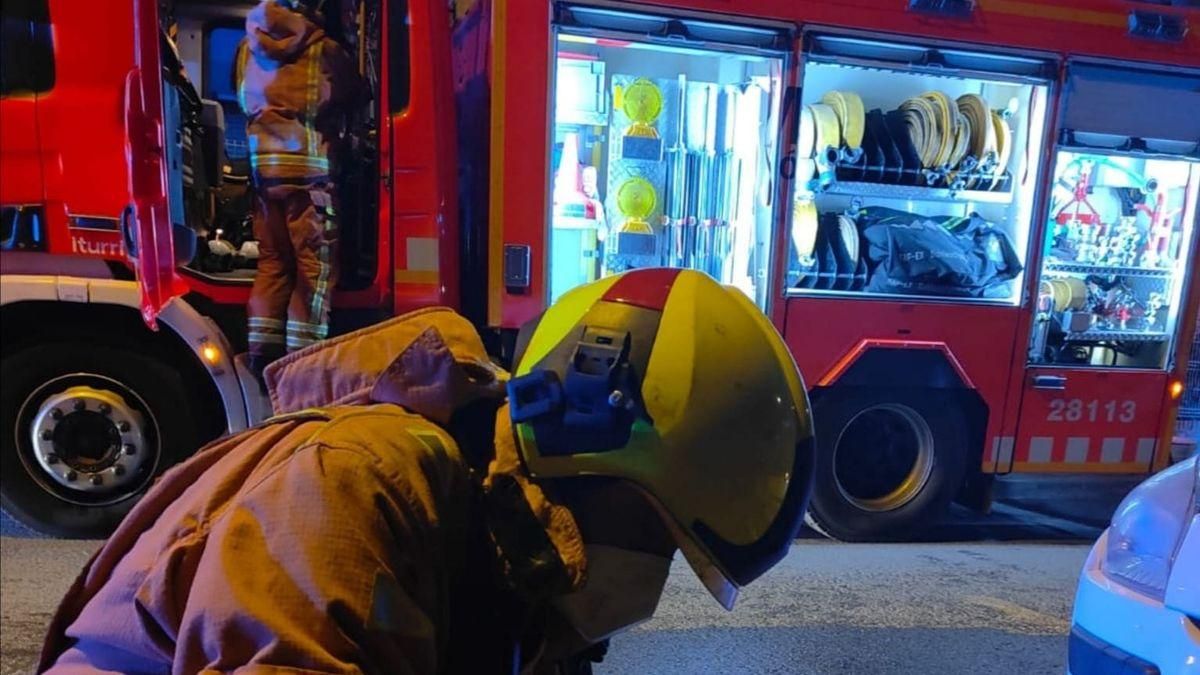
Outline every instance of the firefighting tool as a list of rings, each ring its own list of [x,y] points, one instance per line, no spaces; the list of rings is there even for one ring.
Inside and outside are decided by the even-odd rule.
[[[1151,292],[1148,297],[1144,317],[1145,323],[1144,330],[1149,331],[1154,329],[1156,325],[1158,312],[1166,305],[1166,299],[1163,293],[1159,292]]]
[[[681,223],[685,217],[685,196],[688,183],[687,167],[688,163],[688,149],[684,140],[687,82],[686,75],[680,74],[677,78],[678,93],[675,104],[676,115],[673,141],[667,151],[665,192],[663,207],[664,224]]]
[[[1101,221],[1101,216],[1094,206],[1090,203],[1089,196],[1091,189],[1091,175],[1095,164],[1090,161],[1079,162],[1077,176],[1073,189],[1073,197],[1060,208],[1055,217],[1055,223],[1066,226],[1070,225],[1085,226],[1099,225]]]
[[[800,527],[813,476],[812,424],[804,386],[789,351],[769,321],[744,294],[696,271],[659,268],[632,271],[575,288],[521,330],[508,389],[514,432],[525,465],[535,480],[564,479],[589,476],[627,480],[640,489],[656,507],[690,565],[712,595],[727,609],[733,606],[739,588],[756,579],[785,555]]]
[[[861,155],[861,151],[865,122],[865,114],[862,99],[854,92],[830,91],[823,96],[821,101],[833,108],[839,122],[841,143],[849,150],[845,158],[848,162],[854,162]]]
[[[656,194],[653,185],[643,177],[634,177],[625,181],[618,190],[617,197],[618,208],[626,218],[619,231],[625,233],[651,235],[655,232],[647,220],[653,210],[656,203]]]
[[[738,120],[759,118],[742,115],[741,110],[765,94],[753,84],[742,89],[700,82],[688,82],[682,74],[678,79],[680,93],[674,140],[667,153],[666,180],[667,189],[663,197],[663,215],[659,249],[660,262],[673,267],[682,267],[704,271],[719,279],[725,279],[731,271],[730,258],[735,234],[732,224],[738,199],[751,198],[737,194],[736,186],[746,171],[743,158],[747,155],[745,145],[757,143],[757,126],[750,131],[738,129]],[[741,133],[742,152],[734,152]]]
[[[1174,231],[1174,219],[1183,209],[1167,209],[1165,203],[1165,192],[1159,191],[1155,198],[1155,204],[1152,208],[1143,203],[1137,204],[1134,208],[1150,217],[1149,234],[1143,256],[1142,267],[1148,267],[1169,266],[1171,262],[1169,254],[1169,246],[1171,237]]]
[[[1101,168],[1118,172],[1126,176],[1142,194],[1151,194],[1157,190],[1157,181],[1152,178],[1146,178],[1124,166],[1104,157],[1087,156],[1078,158],[1069,163],[1062,173],[1066,175],[1075,174],[1074,184],[1064,184],[1072,190],[1072,198],[1061,206],[1055,216],[1055,221],[1058,225],[1080,228],[1079,237],[1094,244],[1094,238],[1104,233],[1099,230],[1104,229],[1100,214],[1090,202],[1088,197],[1092,190],[1092,184],[1097,170]],[[1153,217],[1153,210],[1142,209]]]

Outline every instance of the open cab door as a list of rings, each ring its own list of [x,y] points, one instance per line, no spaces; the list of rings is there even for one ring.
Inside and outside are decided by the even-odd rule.
[[[171,299],[185,292],[186,287],[176,272],[172,225],[167,202],[168,189],[162,79],[158,9],[156,0],[134,0],[134,67],[127,73],[124,96],[125,141],[128,176],[129,204],[122,216],[121,227],[128,255],[135,268],[141,292],[141,313],[148,326],[155,329],[157,315]]]

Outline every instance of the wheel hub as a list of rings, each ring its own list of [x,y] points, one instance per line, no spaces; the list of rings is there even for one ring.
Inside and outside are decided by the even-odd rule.
[[[834,451],[834,476],[839,490],[846,499],[860,509],[873,512],[889,511],[902,507],[916,497],[925,487],[932,473],[934,458],[934,443],[931,429],[921,414],[905,405],[890,403],[873,406],[861,411],[848,421],[838,438]]]
[[[119,394],[112,391],[79,385],[46,397],[38,407],[30,431],[36,462],[45,474],[58,484],[70,490],[97,494],[120,491],[139,479],[140,470],[153,453],[146,451],[145,418]]]

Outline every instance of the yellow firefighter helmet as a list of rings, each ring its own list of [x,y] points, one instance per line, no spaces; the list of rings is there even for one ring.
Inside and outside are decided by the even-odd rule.
[[[541,480],[595,475],[628,480],[640,487],[657,507],[693,569],[718,601],[731,609],[739,588],[756,579],[785,555],[800,526],[811,487],[814,459],[812,425],[804,385],[785,343],[761,311],[741,291],[721,285],[700,271],[648,268],[610,277],[573,289],[521,331],[509,391],[510,412],[517,443],[530,474]]]

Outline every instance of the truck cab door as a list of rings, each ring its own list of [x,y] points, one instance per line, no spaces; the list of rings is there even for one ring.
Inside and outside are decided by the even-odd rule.
[[[53,87],[54,77],[53,44],[46,0],[13,0],[5,3],[0,13],[0,118],[0,176],[0,206],[4,207],[4,234],[0,246],[6,249],[23,247],[24,239],[36,239],[33,234],[20,232],[21,217],[16,213],[26,207],[43,204],[44,192],[36,118],[38,96]]]
[[[384,81],[389,84],[385,104],[390,131],[380,149],[386,157],[390,152],[392,245],[395,265],[393,310],[398,314],[434,304],[459,308],[457,164],[452,110],[454,105],[453,80],[450,63],[450,28],[445,15],[445,3],[437,0],[386,3],[387,16],[385,40]],[[388,240],[381,236],[381,247]]]
[[[126,76],[124,94],[125,147],[128,164],[129,204],[122,215],[121,226],[128,255],[134,264],[141,291],[141,312],[147,324],[154,328],[158,312],[173,298],[187,290],[176,271],[172,224],[168,208],[168,191],[165,147],[162,69],[158,8],[155,0],[133,0],[134,36],[133,66]]]

